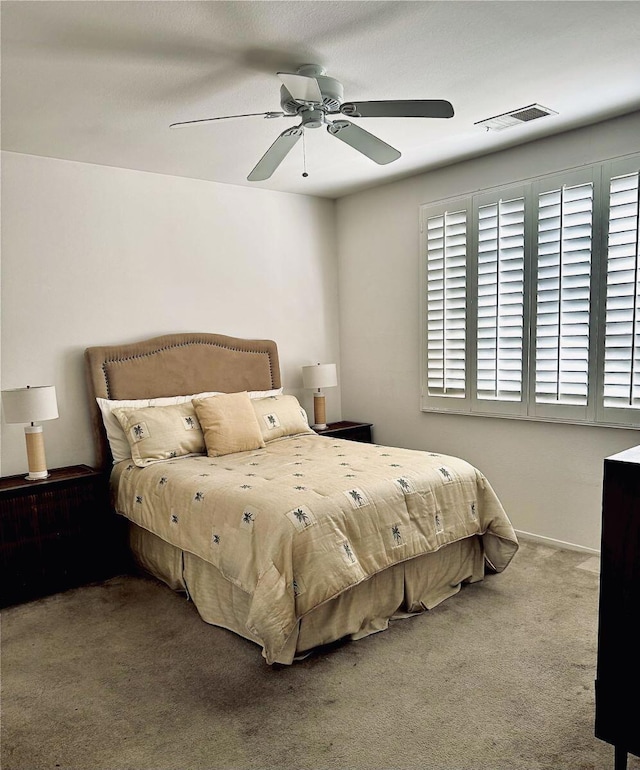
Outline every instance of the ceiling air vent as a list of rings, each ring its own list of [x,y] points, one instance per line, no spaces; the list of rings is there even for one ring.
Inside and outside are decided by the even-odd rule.
[[[532,104],[503,114],[474,123],[474,125],[480,126],[490,130],[502,130],[550,115],[555,115],[559,113],[537,104]]]

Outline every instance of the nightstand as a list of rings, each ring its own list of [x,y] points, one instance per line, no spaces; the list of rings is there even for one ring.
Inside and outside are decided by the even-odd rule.
[[[372,443],[372,424],[346,421],[341,421],[328,424],[326,429],[320,429],[315,431],[318,435],[336,438],[341,438],[366,443]]]
[[[23,475],[0,478],[0,603],[3,607],[54,593],[83,584],[105,579],[123,571],[126,561],[126,529],[110,506],[106,474],[84,465],[53,469],[47,479],[28,482]]]

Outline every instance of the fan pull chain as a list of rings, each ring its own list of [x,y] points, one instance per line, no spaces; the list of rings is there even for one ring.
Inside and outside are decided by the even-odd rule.
[[[306,168],[306,151],[305,134],[303,131],[302,138],[303,160],[303,170],[302,177],[307,179],[308,175]]]

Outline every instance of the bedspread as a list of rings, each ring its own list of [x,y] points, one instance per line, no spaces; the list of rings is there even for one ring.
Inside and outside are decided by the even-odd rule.
[[[379,446],[307,434],[269,442],[265,448],[213,458],[202,456],[171,460],[139,469],[130,460],[119,463],[112,472],[112,488],[116,511],[175,546],[214,564],[227,579],[252,596],[247,629],[263,642],[266,662],[273,662],[302,615],[389,566],[438,549],[454,541],[474,535],[481,536],[486,560],[498,573],[506,567],[518,548],[516,535],[494,491],[481,472],[459,458],[421,451]]]

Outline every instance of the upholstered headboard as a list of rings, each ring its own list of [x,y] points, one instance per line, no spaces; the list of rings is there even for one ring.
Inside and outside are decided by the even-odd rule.
[[[231,392],[280,388],[281,384],[277,345],[274,341],[237,338],[223,335],[203,333],[180,333],[161,336],[138,342],[120,345],[90,347],[85,350],[85,362],[98,466],[105,469],[111,462],[111,455],[96,397],[112,399],[139,399],[191,394],[210,391]]]

